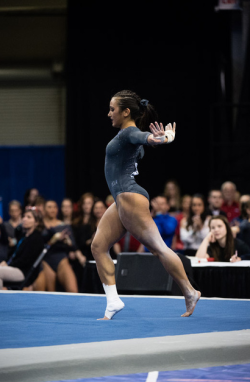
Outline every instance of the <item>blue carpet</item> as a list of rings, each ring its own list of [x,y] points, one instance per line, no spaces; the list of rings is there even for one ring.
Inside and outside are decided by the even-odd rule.
[[[23,293],[13,294],[1,293],[0,298],[0,315],[1,325],[0,348],[14,348],[84,343],[139,338],[177,335],[236,330],[250,329],[250,301],[226,300],[200,300],[192,317],[186,318],[179,317],[185,310],[184,299],[121,297],[125,303],[125,309],[115,316],[112,321],[97,321],[96,319],[102,317],[105,309],[106,301],[105,296],[96,296],[37,294]]]
[[[159,382],[165,382],[169,381],[180,382],[189,382],[194,381],[199,382],[204,381],[217,382],[221,381],[234,382],[245,382],[250,381],[250,364],[244,364],[240,365],[234,365],[214,367],[182,370],[160,372],[156,381]],[[137,374],[132,374],[116,376],[112,376],[93,378],[87,378],[74,380],[58,381],[56,382],[146,382],[148,373],[139,373]]]

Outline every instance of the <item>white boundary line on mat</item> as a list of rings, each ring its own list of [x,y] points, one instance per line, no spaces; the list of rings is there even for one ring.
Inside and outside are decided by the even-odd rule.
[[[149,372],[147,377],[146,382],[157,382],[158,376],[159,376],[159,372],[157,371],[152,371],[154,372]]]
[[[19,293],[24,294],[39,294],[52,295],[73,296],[80,296],[85,297],[83,296],[92,297],[105,297],[105,294],[101,294],[79,293],[58,292],[36,291],[24,291],[4,290],[0,290],[0,293],[13,294]],[[125,297],[126,298],[150,298],[169,299],[181,299],[185,298],[183,296],[157,295],[126,295],[118,294],[121,298]],[[201,300],[222,300],[243,301],[250,301],[250,299],[225,298],[215,297],[201,297]]]

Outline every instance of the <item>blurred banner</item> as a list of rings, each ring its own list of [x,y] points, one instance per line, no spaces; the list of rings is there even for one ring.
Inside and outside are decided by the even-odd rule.
[[[215,11],[224,10],[241,10],[242,8],[240,6],[240,0],[218,0],[218,6],[215,7]]]

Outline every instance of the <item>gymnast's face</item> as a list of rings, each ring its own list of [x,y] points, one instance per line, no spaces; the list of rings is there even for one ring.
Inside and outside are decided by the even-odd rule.
[[[110,106],[108,116],[111,120],[112,122],[112,126],[117,128],[121,128],[126,116],[126,112],[127,108],[125,111],[121,111],[119,106],[118,105],[117,100],[116,98],[112,98],[110,102]]]

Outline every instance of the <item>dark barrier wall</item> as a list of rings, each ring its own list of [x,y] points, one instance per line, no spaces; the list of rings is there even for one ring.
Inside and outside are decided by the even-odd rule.
[[[161,192],[165,181],[170,178],[177,178],[184,193],[207,192],[209,185],[209,120],[210,104],[216,100],[218,73],[217,53],[220,40],[218,30],[222,27],[228,28],[228,21],[218,27],[215,17],[214,2],[203,2],[201,7],[199,2],[142,2],[140,8],[135,11],[130,5],[112,8],[109,4],[101,5],[97,2],[90,2],[84,5],[73,0],[69,1],[68,19],[67,85],[67,129],[66,166],[67,194],[77,200],[82,192],[91,191],[102,197],[109,193],[103,174],[105,151],[105,147],[117,132],[112,126],[107,116],[111,96],[117,91],[128,88],[135,91],[143,98],[149,99],[159,112],[159,120],[165,124],[176,121],[177,125],[176,141],[170,145],[155,149],[146,147],[146,154],[139,166],[138,183],[147,189],[151,197]],[[224,50],[228,46],[225,39]]]
[[[38,189],[41,195],[48,199],[52,199],[60,203],[65,195],[65,187],[64,164],[65,149],[64,146],[35,146],[31,147],[0,147],[0,196],[2,197],[3,209],[3,216],[4,220],[8,220],[8,202],[14,199],[18,200],[23,204],[24,195],[26,190],[33,187]]]

